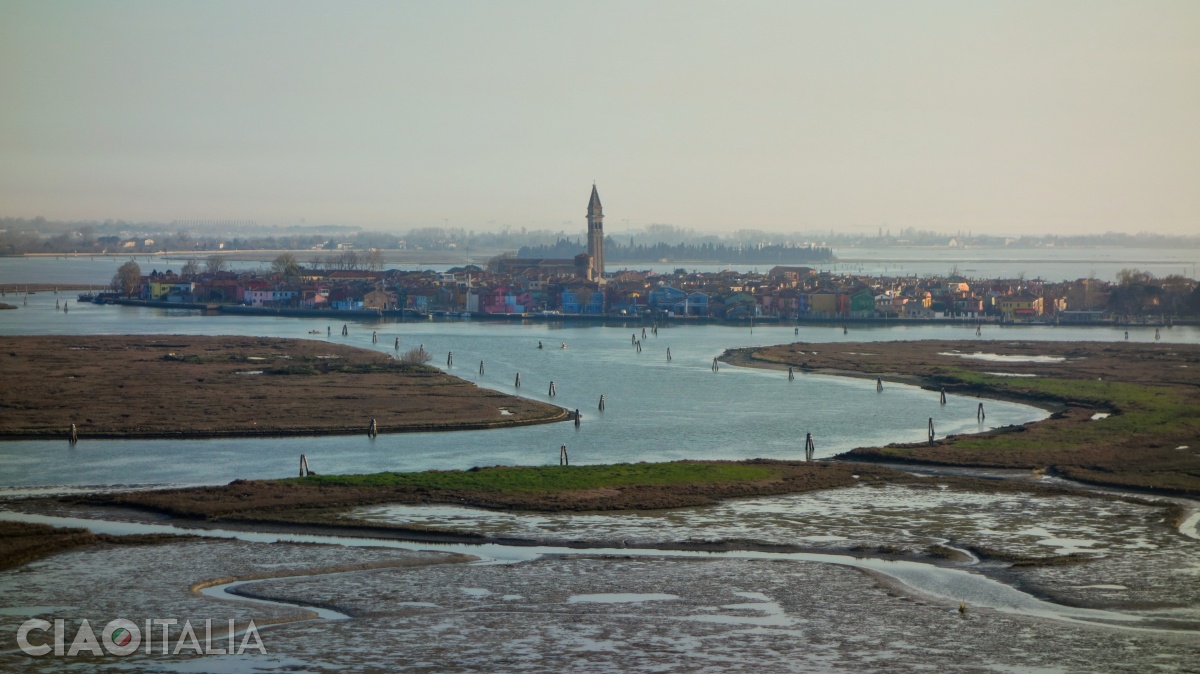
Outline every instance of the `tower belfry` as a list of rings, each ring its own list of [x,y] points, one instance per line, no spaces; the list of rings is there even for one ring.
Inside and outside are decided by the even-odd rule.
[[[587,210],[588,234],[588,252],[592,260],[593,277],[598,279],[603,277],[604,267],[604,235],[602,227],[603,214],[602,207],[595,184],[594,182]]]

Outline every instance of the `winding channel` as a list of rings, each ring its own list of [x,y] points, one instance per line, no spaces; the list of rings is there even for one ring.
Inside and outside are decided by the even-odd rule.
[[[632,557],[783,560],[841,565],[883,575],[920,594],[955,603],[962,601],[973,607],[992,609],[1007,613],[1141,630],[1176,632],[1181,631],[1136,627],[1130,624],[1145,621],[1144,617],[1103,610],[1078,608],[1047,602],[1007,585],[970,571],[917,562],[861,558],[838,554],[743,551],[702,552],[662,549],[590,548],[586,550],[553,546],[515,546],[496,544],[435,544],[386,539],[252,532],[217,529],[193,529],[166,524],[131,523],[0,511],[0,520],[45,524],[53,526],[85,528],[97,533],[116,535],[141,534],[165,534],[188,535],[263,543],[285,542],[363,547],[384,547],[415,551],[430,550],[463,554],[479,558],[478,563],[517,563],[531,561],[547,555],[616,555]],[[207,596],[289,606],[315,612],[321,617],[336,619],[347,617],[335,611],[322,616],[317,607],[247,598],[226,591],[251,581],[236,581],[207,588],[204,592]]]

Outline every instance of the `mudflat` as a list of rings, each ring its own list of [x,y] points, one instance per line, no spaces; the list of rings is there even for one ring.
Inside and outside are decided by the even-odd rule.
[[[1200,345],[1156,344],[928,340],[915,341],[821,344],[798,343],[727,352],[723,358],[736,364],[838,374],[919,383],[933,390],[1009,399],[1045,406],[1056,412],[1044,421],[972,435],[936,437],[934,442],[856,449],[841,456],[851,460],[1035,469],[1091,483],[1190,496],[1200,495]]]
[[[565,409],[485,389],[426,365],[403,363],[384,353],[313,340],[224,336],[140,335],[130,336],[0,336],[0,439],[66,439],[72,423],[76,425],[80,438],[153,438],[366,433],[373,418],[380,433],[475,429],[560,421],[569,417]]]

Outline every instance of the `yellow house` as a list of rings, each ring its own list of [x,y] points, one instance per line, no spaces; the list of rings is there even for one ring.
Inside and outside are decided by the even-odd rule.
[[[836,301],[837,297],[835,294],[827,293],[816,293],[811,295],[810,311],[815,314],[821,314],[828,317],[834,317],[837,313],[837,305]]]
[[[1039,316],[1043,315],[1043,298],[1024,295],[1001,297],[1000,304],[1000,309],[1005,319],[1026,318]]]
[[[176,284],[172,281],[151,281],[149,284],[149,299],[154,300],[160,299],[168,295],[171,288]]]

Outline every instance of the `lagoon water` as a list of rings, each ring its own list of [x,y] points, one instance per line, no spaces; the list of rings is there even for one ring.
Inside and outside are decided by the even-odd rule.
[[[75,303],[73,293],[30,294],[28,306],[0,313],[0,336],[36,334],[236,334],[325,340],[326,328],[332,326],[333,341],[392,353],[396,336],[403,350],[420,345],[435,356],[434,365],[445,368],[447,352],[456,354],[451,373],[492,389],[548,401],[584,414],[581,428],[565,423],[499,430],[382,435],[373,441],[361,436],[202,440],[83,440],[73,449],[64,442],[0,442],[0,487],[138,484],[215,484],[242,478],[270,478],[296,474],[299,455],[306,454],[314,470],[327,473],[469,468],[473,466],[554,464],[564,443],[574,464],[700,459],[801,458],[805,433],[813,433],[820,458],[856,447],[924,440],[927,418],[934,417],[939,436],[1031,421],[1045,417],[1042,410],[1009,402],[987,401],[987,425],[975,423],[976,399],[952,396],[944,407],[934,393],[892,383],[877,394],[873,381],[804,374],[789,382],[784,372],[722,366],[711,372],[712,359],[728,348],[803,341],[834,349],[839,342],[939,339],[975,340],[985,354],[995,349],[994,340],[1123,341],[1125,328],[1028,326],[1014,327],[985,326],[982,338],[975,338],[973,325],[910,325],[855,327],[846,335],[835,327],[745,326],[667,326],[645,339],[640,355],[631,345],[631,334],[641,335],[641,327],[471,321],[351,321],[349,337],[340,337],[341,321],[275,317],[204,316],[196,312]],[[1163,342],[1200,343],[1200,328],[1179,326],[1160,331]],[[1154,342],[1154,328],[1129,328],[1130,341]],[[55,301],[69,302],[69,314],[55,310]],[[552,399],[546,394],[552,380],[559,394]],[[606,396],[606,411],[596,410],[600,395]],[[47,267],[86,263],[63,260]],[[371,344],[371,331],[379,331],[379,344]],[[486,362],[486,375],[477,374],[480,360]],[[519,371],[523,387],[512,386]],[[12,260],[0,260],[9,273]]]
[[[580,550],[551,547],[414,543],[310,535],[211,530],[203,535],[257,542],[287,541],[355,546],[454,551],[482,556],[488,563],[296,578],[265,585],[265,595],[286,603],[365,607],[350,619],[278,624],[266,635],[271,657],[132,657],[123,668],[169,671],[243,671],[430,667],[423,657],[486,670],[517,662],[529,670],[560,671],[563,663],[602,663],[597,670],[729,669],[731,662],[767,670],[984,669],[999,671],[1084,671],[1099,663],[1137,664],[1119,669],[1185,669],[1196,653],[1190,633],[1159,639],[1145,619],[1185,619],[1191,609],[1107,611],[1053,604],[986,576],[979,567],[957,568],[840,554],[737,551],[717,553],[620,547]],[[820,458],[855,446],[924,439],[926,417],[935,417],[939,433],[977,431],[974,399],[952,396],[942,407],[936,393],[890,383],[876,393],[874,381],[803,374],[788,382],[786,372],[709,365],[726,348],[805,341],[805,350],[839,349],[843,343],[937,338],[975,342],[982,354],[1003,353],[1005,342],[1020,340],[1122,341],[1125,328],[985,326],[979,339],[970,325],[831,327],[670,326],[645,339],[640,355],[629,343],[640,327],[473,321],[349,322],[349,337],[340,337],[341,321],[224,315],[76,303],[72,293],[37,293],[18,311],[0,311],[0,347],[11,334],[233,334],[327,340],[362,347],[392,353],[396,336],[404,349],[422,344],[443,368],[447,351],[455,351],[454,374],[484,386],[583,410],[582,428],[565,423],[501,430],[342,437],[169,441],[0,442],[0,497],[138,484],[215,484],[235,479],[294,476],[301,452],[322,473],[554,463],[564,442],[576,464],[685,458],[801,457],[804,433],[814,433]],[[1156,516],[1142,522],[1088,500],[1042,499],[889,487],[886,491],[861,487],[778,499],[752,499],[664,514],[521,517],[522,534],[541,527],[559,538],[636,539],[707,538],[855,542],[936,541],[970,532],[1023,549],[1072,540],[1103,530],[1121,545],[1129,569],[1105,561],[1069,567],[1069,585],[1122,589],[1168,581],[1184,588],[1195,558],[1172,548],[1151,557],[1155,545],[1129,536],[1162,525]],[[133,550],[88,550],[56,556],[8,574],[9,610],[75,618],[73,587],[83,587],[95,616],[226,615],[230,605],[194,606],[186,585],[256,564],[256,574],[312,565],[311,546],[261,545],[215,556],[206,543],[179,543]],[[195,533],[191,528],[11,513],[0,510],[0,519],[83,527],[110,533]],[[1037,408],[988,400],[988,427],[1044,418]],[[841,564],[893,578],[891,589],[822,571]],[[1161,329],[1162,343],[1200,343],[1200,328]],[[61,669],[62,662],[22,658],[19,668]],[[1155,342],[1155,328],[1129,328],[1130,341]],[[1090,621],[1113,624],[1095,635],[1080,628]],[[547,398],[548,381],[555,380],[559,396]],[[608,399],[605,413],[595,410],[600,393]],[[1038,529],[1021,529],[1029,517],[1038,518]],[[969,615],[954,611],[960,600],[971,606]],[[70,313],[55,310],[56,300],[69,302]],[[476,514],[439,507],[468,520]],[[611,657],[589,650],[600,643]],[[1025,614],[1059,619],[1027,621]],[[1004,373],[1003,359],[988,366]],[[525,385],[512,387],[518,370]]]
[[[497,430],[382,435],[373,441],[364,436],[197,440],[83,440],[73,449],[64,442],[22,441],[0,443],[0,486],[20,486],[152,483],[224,483],[237,478],[283,477],[296,473],[299,455],[305,454],[314,470],[327,473],[468,468],[474,466],[554,463],[565,443],[573,463],[586,464],[684,459],[802,458],[805,433],[813,433],[820,458],[858,446],[924,439],[927,417],[934,416],[940,435],[1044,418],[1044,411],[1011,403],[987,401],[987,426],[975,423],[975,399],[954,396],[942,407],[935,393],[893,384],[877,394],[873,381],[803,374],[790,382],[784,372],[723,366],[714,373],[710,364],[726,347],[771,344],[797,339],[790,327],[744,328],[717,326],[662,327],[657,338],[649,335],[640,354],[630,345],[634,327],[565,327],[553,324],[502,324],[465,320],[449,322],[350,323],[350,337],[340,337],[340,322],[331,341],[390,352],[398,335],[403,350],[420,344],[436,356],[435,364],[444,367],[448,351],[455,353],[454,374],[491,388],[551,402],[584,413],[581,428],[565,423]],[[235,334],[309,338],[308,330],[319,329],[323,340],[327,323],[306,319],[262,317],[204,316],[191,312],[72,303],[68,315],[54,310],[54,294],[35,294],[29,307],[0,315],[0,334]],[[888,330],[844,336],[831,328],[803,328],[798,339],[809,341],[877,337],[919,337]],[[597,411],[599,396],[606,395],[606,411]],[[555,381],[557,397],[547,396],[550,381]],[[516,372],[521,372],[523,387],[513,387]],[[486,362],[486,375],[478,375],[479,360]],[[379,331],[379,344],[371,344],[371,331]],[[954,336],[974,334],[962,328]]]
[[[1178,273],[1195,279],[1200,261],[1200,248],[1130,248],[1111,246],[1068,248],[1015,248],[1011,249],[930,247],[896,248],[835,248],[836,261],[809,265],[824,271],[848,274],[898,276],[946,275],[955,271],[968,278],[1038,278],[1052,282],[1092,277],[1112,282],[1121,269],[1136,268],[1163,277]],[[40,258],[0,257],[0,283],[79,283],[103,285],[108,283],[119,266],[131,258],[126,256],[100,257],[81,256],[76,258]],[[741,272],[766,272],[772,265],[732,264],[703,264],[683,262],[608,264],[609,272],[624,268],[653,271],[662,275],[683,267],[689,271],[714,272],[730,269]],[[169,257],[140,255],[135,258],[145,274],[153,269],[178,271],[184,263],[182,255],[172,253]],[[444,271],[460,264],[404,264],[395,267],[407,271],[427,270]],[[230,268],[236,270],[268,270],[270,263],[261,261],[229,261]],[[466,261],[485,266],[486,256]],[[301,262],[309,258],[300,254]]]

